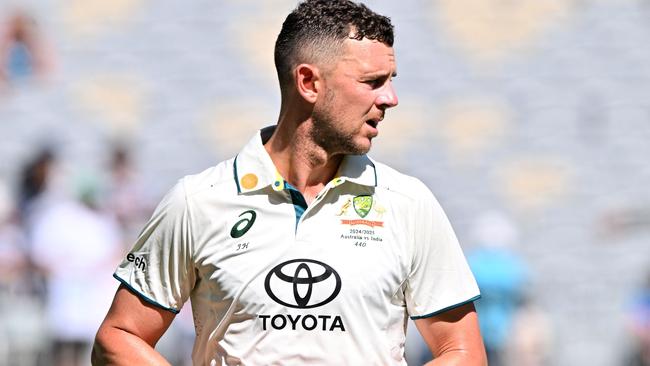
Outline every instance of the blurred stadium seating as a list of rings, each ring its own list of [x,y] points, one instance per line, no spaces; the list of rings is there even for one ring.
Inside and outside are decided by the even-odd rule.
[[[520,0],[373,0],[365,3],[392,18],[395,25],[399,76],[395,80],[400,106],[386,115],[371,155],[425,181],[444,206],[467,253],[479,246],[472,236],[472,226],[482,211],[497,210],[507,213],[520,231],[515,251],[530,267],[530,300],[549,317],[551,366],[606,366],[620,364],[633,343],[626,329],[625,304],[650,271],[650,53],[647,43],[650,8],[645,0]],[[57,188],[75,195],[91,180],[98,192],[109,192],[112,182],[107,162],[116,143],[129,147],[145,211],[181,176],[197,172],[235,154],[256,128],[274,123],[280,105],[272,61],[272,46],[284,16],[296,3],[288,0],[261,1],[81,0],[0,1],[0,167],[0,181],[18,194],[23,166],[45,145],[57,147]],[[17,40],[9,37],[10,20],[17,6],[34,21],[31,35],[38,41],[17,50]],[[10,290],[10,275],[2,272],[0,306],[19,306],[9,300],[27,301]],[[0,365],[11,357],[19,357],[18,365],[47,364],[43,358],[11,355],[12,350],[0,346]],[[12,253],[0,234],[0,263],[24,261]],[[186,338],[192,331],[180,324],[170,337]],[[34,319],[44,319],[43,310],[33,302],[22,309],[34,309]],[[35,352],[49,352],[42,341],[24,345]],[[13,329],[8,319],[0,320],[0,335]],[[29,323],[34,334],[42,334],[43,325]],[[187,354],[175,355],[169,346],[170,357],[185,361]]]

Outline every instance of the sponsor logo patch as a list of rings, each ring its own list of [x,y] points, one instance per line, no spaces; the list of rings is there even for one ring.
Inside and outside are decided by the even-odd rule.
[[[147,266],[147,264],[143,256],[137,256],[132,253],[128,253],[126,258],[128,261],[134,263],[135,267],[143,271],[145,271]]]
[[[334,300],[340,292],[342,284],[339,274],[330,266],[320,261],[309,259],[293,259],[279,264],[270,270],[266,276],[264,283],[265,290],[270,298],[277,303],[290,308],[301,309],[310,309],[320,307]],[[316,314],[300,314],[261,314],[257,316],[261,321],[263,330],[273,329],[278,330],[288,329],[293,330],[318,331],[346,331],[341,315]]]
[[[341,289],[341,279],[339,275],[331,266],[319,261],[308,259],[294,259],[282,263],[274,267],[266,276],[264,286],[269,297],[281,305],[293,308],[305,309],[318,307],[329,303],[337,296]]]

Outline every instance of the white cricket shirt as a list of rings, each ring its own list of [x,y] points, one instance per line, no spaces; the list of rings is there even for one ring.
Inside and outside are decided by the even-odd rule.
[[[273,131],[272,127],[261,130],[237,156],[199,174],[185,177],[166,195],[130,252],[114,274],[119,281],[148,301],[176,313],[190,298],[197,334],[192,357],[195,365],[404,365],[404,346],[407,315],[413,318],[428,317],[479,298],[479,292],[453,231],[443,211],[431,193],[419,180],[402,174],[365,156],[346,156],[337,175],[308,207],[301,194],[287,184],[277,172],[263,145]]]

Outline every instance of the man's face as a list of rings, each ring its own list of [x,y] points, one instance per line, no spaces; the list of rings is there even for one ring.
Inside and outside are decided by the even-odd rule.
[[[312,138],[330,154],[366,154],[371,146],[371,140],[378,135],[378,124],[384,118],[385,110],[398,105],[398,100],[392,85],[392,77],[396,75],[396,66],[393,48],[383,43],[365,38],[361,40],[348,39],[344,42],[343,51],[337,62],[324,75],[322,96],[318,98],[314,107]]]

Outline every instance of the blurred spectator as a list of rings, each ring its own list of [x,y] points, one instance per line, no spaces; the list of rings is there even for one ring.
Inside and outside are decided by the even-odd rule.
[[[27,270],[28,275],[29,289],[44,302],[46,289],[45,276],[42,269],[33,260],[31,242],[33,223],[40,213],[44,211],[49,204],[55,201],[60,193],[53,183],[56,169],[56,155],[53,147],[45,145],[36,151],[36,155],[23,166],[19,179],[18,200],[18,219],[21,227],[26,236]]]
[[[122,145],[116,145],[112,151],[109,165],[109,169],[110,178],[106,200],[107,209],[114,214],[120,225],[126,239],[125,250],[131,247],[133,241],[138,235],[139,231],[150,215],[153,208],[148,205],[148,200],[142,185],[137,175],[132,163],[129,150]]]
[[[533,302],[529,297],[525,297],[519,307],[513,319],[511,332],[509,336],[509,341],[505,348],[505,364],[509,366],[541,366],[550,364],[550,353],[552,344],[551,329],[550,322],[546,313]]]
[[[624,363],[625,366],[650,366],[650,274],[649,274],[643,287],[638,290],[633,296],[627,312],[628,318],[628,329],[632,337],[632,349],[628,351],[630,352]]]
[[[21,219],[24,224],[29,226],[30,217],[36,211],[43,196],[47,189],[51,176],[51,171],[55,161],[55,155],[52,148],[48,147],[44,147],[36,154],[34,158],[26,163],[21,171],[19,194],[19,206]]]
[[[45,285],[41,294],[45,307],[44,313],[46,331],[41,331],[40,338],[49,341],[50,365],[86,365],[90,356],[90,345],[94,337],[97,327],[104,317],[104,309],[109,306],[115,289],[114,280],[105,274],[111,273],[122,253],[119,225],[112,215],[102,211],[99,202],[99,188],[94,178],[80,180],[74,198],[69,198],[68,189],[61,183],[67,183],[60,170],[56,169],[56,155],[53,148],[43,148],[23,167],[19,190],[20,219],[27,234],[27,258],[34,273],[43,273]]]
[[[36,22],[30,15],[21,10],[15,10],[9,17],[0,24],[0,90],[4,86],[15,84],[22,80],[36,76],[40,78],[46,76],[51,69],[52,64],[51,59],[44,40]]]
[[[118,148],[112,158],[109,197],[104,197],[97,176],[85,175],[76,181],[74,198],[70,198],[68,178],[58,166],[54,148],[48,146],[40,149],[23,167],[19,181],[18,208],[15,215],[15,229],[23,228],[25,232],[20,245],[0,245],[0,275],[14,288],[35,289],[31,294],[38,309],[26,305],[10,311],[12,322],[0,323],[8,325],[0,329],[21,329],[27,317],[34,323],[39,333],[31,332],[31,338],[39,348],[25,353],[35,359],[46,353],[50,355],[45,365],[86,365],[89,359],[91,342],[116,289],[116,283],[110,276],[124,251],[122,244],[123,233],[117,217],[126,225],[144,212],[126,152]],[[11,364],[20,354],[12,342],[0,346],[0,365]],[[22,277],[4,275],[15,267],[22,268]],[[14,364],[35,365],[39,360],[29,360]],[[21,304],[14,295],[6,304]],[[28,313],[16,314],[22,309]]]
[[[650,226],[650,208],[643,206],[633,206],[629,207],[620,207],[608,210],[600,219],[597,226],[600,228],[602,234],[611,236],[629,234],[638,231],[646,229]]]
[[[36,262],[47,271],[48,286],[47,299],[47,317],[50,334],[52,338],[52,356],[54,365],[87,365],[90,355],[90,347],[98,325],[104,319],[104,310],[110,305],[115,289],[114,280],[106,274],[112,272],[122,254],[119,226],[112,216],[100,210],[96,200],[98,194],[96,186],[86,184],[82,186],[78,193],[79,200],[63,199],[47,204],[34,218],[31,235],[33,255]]]
[[[473,229],[473,236],[478,246],[468,254],[467,258],[481,291],[481,299],[475,302],[490,366],[538,366],[544,364],[547,348],[549,327],[545,314],[525,298],[526,286],[528,279],[527,266],[512,249],[517,241],[518,233],[512,221],[499,212],[487,212],[479,217]],[[409,327],[407,335],[407,346],[406,353],[409,364],[422,364],[431,359],[431,355],[424,342],[418,342],[415,327]]]
[[[27,261],[24,251],[24,238],[19,227],[15,223],[15,214],[11,195],[7,186],[4,182],[0,180],[0,289],[5,292],[12,287]]]
[[[478,283],[481,293],[481,298],[476,302],[476,306],[482,333],[488,357],[488,361],[491,366],[499,366],[505,364],[504,354],[513,331],[513,321],[524,292],[528,274],[525,263],[516,255],[512,249],[517,239],[517,231],[512,221],[500,213],[490,212],[480,216],[474,229],[474,234],[479,247],[472,252],[468,254],[468,261]]]
[[[33,288],[33,278],[31,262],[26,247],[26,239],[19,224],[11,195],[5,183],[0,180],[0,340],[0,365],[35,365],[44,353],[46,346],[46,340],[44,336],[43,305]]]

